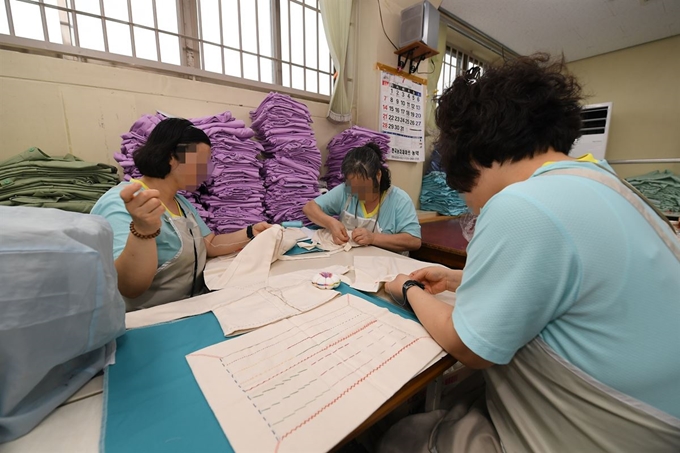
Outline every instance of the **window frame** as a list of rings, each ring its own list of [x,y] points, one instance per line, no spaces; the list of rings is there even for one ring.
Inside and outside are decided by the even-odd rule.
[[[43,40],[20,37],[16,36],[10,0],[4,0],[9,35],[0,33],[0,47],[86,62],[104,62],[119,67],[132,67],[166,75],[172,75],[195,80],[266,92],[274,90],[304,99],[328,103],[332,96],[319,93],[320,72],[330,77],[330,94],[334,85],[332,61],[329,52],[330,72],[320,71],[319,66],[319,54],[318,35],[324,31],[321,19],[317,14],[317,68],[307,68],[305,64],[300,65],[306,77],[308,70],[317,72],[317,93],[283,86],[282,68],[284,64],[289,65],[291,73],[293,64],[290,51],[286,62],[281,57],[280,8],[284,3],[294,2],[302,6],[304,20],[305,7],[318,11],[318,4],[316,9],[303,0],[269,0],[271,6],[272,44],[272,57],[259,55],[261,35],[257,34],[258,55],[244,50],[239,38],[240,50],[224,45],[222,15],[219,22],[221,42],[215,43],[202,39],[200,29],[200,0],[174,0],[177,8],[177,33],[159,29],[156,11],[156,0],[152,0],[154,27],[135,23],[132,17],[131,0],[127,0],[128,21],[105,16],[104,0],[98,0],[100,14],[94,14],[78,9],[78,2],[97,0],[59,0],[57,5],[48,4],[43,0],[17,0],[23,3],[39,6]],[[224,54],[225,49],[239,52],[241,61],[245,52],[256,56],[258,63],[258,81],[224,74],[225,59]],[[105,51],[79,47],[77,16],[85,16],[101,20]],[[109,46],[106,22],[122,24],[130,28],[131,56],[108,52]],[[156,60],[137,57],[134,32],[135,28],[151,31],[155,36]],[[163,63],[159,39],[160,33],[177,37],[179,48],[180,64]],[[205,62],[201,55],[205,44],[220,46],[222,73],[205,70]],[[47,8],[59,11],[63,44],[51,42],[45,12]],[[271,83],[261,81],[260,58],[271,59],[274,72]],[[239,4],[244,1],[254,1],[257,5],[257,0],[236,0]],[[289,36],[288,41],[290,47],[290,18],[289,14]],[[217,0],[221,12],[221,0]],[[241,75],[245,71],[241,63]],[[292,86],[292,76],[289,81]]]
[[[488,65],[486,62],[479,60],[464,52],[457,49],[455,45],[447,43],[445,52],[443,57],[439,80],[437,86],[438,94],[441,95],[445,89],[449,87],[457,77],[465,73],[468,69],[469,64],[481,67],[483,72]],[[456,68],[455,73],[452,77],[451,75],[452,68]],[[447,73],[449,79],[445,81]],[[451,61],[455,59],[455,64]]]

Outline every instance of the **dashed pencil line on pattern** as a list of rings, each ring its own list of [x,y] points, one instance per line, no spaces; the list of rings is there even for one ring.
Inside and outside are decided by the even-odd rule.
[[[318,410],[313,414],[296,426],[287,432],[279,439],[275,448],[275,453],[277,453],[283,440],[308,423],[327,409],[331,407],[352,390],[367,379],[395,357],[421,339],[429,338],[431,337],[418,337],[399,349],[392,355],[364,376],[359,379],[346,389],[339,395]]]

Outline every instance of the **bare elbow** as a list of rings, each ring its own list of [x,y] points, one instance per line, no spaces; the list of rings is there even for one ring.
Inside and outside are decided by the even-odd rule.
[[[150,287],[153,279],[151,279],[147,282],[139,283],[132,285],[128,284],[128,286],[119,280],[118,285],[118,289],[121,295],[129,299],[134,299],[140,296],[146,292]]]
[[[303,214],[308,217],[311,213],[312,208],[313,210],[312,203],[316,203],[315,202],[314,200],[309,200],[304,206],[302,210]]]
[[[446,350],[449,354],[455,358],[466,367],[471,369],[480,370],[488,368],[495,364],[480,357],[473,352],[466,348],[466,350],[464,351],[457,348],[447,347]]]
[[[123,288],[119,286],[119,291],[123,297],[130,299],[133,299],[138,297],[142,295],[145,291],[132,290],[128,288]]]
[[[420,238],[414,237],[413,238],[413,239],[409,245],[409,251],[413,251],[417,250],[421,248],[422,242]]]

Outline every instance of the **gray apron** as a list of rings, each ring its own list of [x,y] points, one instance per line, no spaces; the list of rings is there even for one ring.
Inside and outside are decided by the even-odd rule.
[[[604,451],[619,452],[680,452],[680,420],[647,404],[619,392],[597,381],[556,354],[541,338],[537,337],[517,352],[508,365],[491,367],[484,371],[487,384],[487,407],[506,452],[534,451],[539,452],[565,451],[586,452]],[[658,212],[644,197],[607,169],[601,166],[620,181],[588,168],[557,169],[543,174],[557,174],[584,177],[602,183],[621,195],[643,215],[676,257],[680,261],[680,245],[671,226],[663,226],[643,204],[651,205],[653,211]]]
[[[203,293],[206,289],[203,278],[203,271],[206,263],[207,253],[202,235],[197,222],[192,212],[183,208],[186,217],[172,217],[166,212],[163,216],[163,221],[167,222],[180,238],[181,244],[180,251],[170,260],[157,269],[154,278],[150,287],[145,293],[134,299],[125,298],[127,312],[141,308],[147,308],[183,299]]]
[[[604,385],[565,360],[552,350],[541,338],[537,337],[519,350],[508,365],[495,365],[483,371],[486,382],[486,408],[480,406],[480,400],[475,398],[461,399],[445,417],[437,414],[420,414],[403,420],[391,429],[381,445],[380,452],[436,452],[440,453],[525,452],[680,452],[680,420],[647,404]],[[647,201],[639,192],[629,189],[627,184],[594,170],[584,169],[556,169],[548,173],[578,176],[594,180],[606,185],[622,195],[642,214],[673,253],[680,261],[680,244],[672,228],[666,228],[644,206]],[[418,444],[403,447],[408,439],[419,438]],[[417,432],[417,426],[427,428],[426,432]]]
[[[370,218],[365,218],[358,215],[358,199],[355,208],[355,215],[349,212],[350,205],[355,196],[349,196],[344,206],[339,217],[340,222],[344,225],[347,230],[351,231],[358,228],[364,228],[369,231],[377,233],[381,233],[382,231],[378,222],[380,210],[380,206],[391,190],[391,186],[381,197],[378,207],[378,211],[376,215]]]

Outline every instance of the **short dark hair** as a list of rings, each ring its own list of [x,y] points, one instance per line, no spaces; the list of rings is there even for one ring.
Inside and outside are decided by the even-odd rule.
[[[568,73],[563,58],[553,61],[548,54],[541,53],[508,61],[497,67],[489,67],[479,78],[479,68],[474,68],[456,78],[451,86],[445,90],[438,102],[436,120],[440,133],[436,146],[442,156],[442,165],[447,175],[447,182],[452,188],[461,192],[468,192],[473,188],[480,173],[479,167],[489,168],[495,163],[515,162],[547,152],[550,148],[568,155],[574,141],[580,136],[582,91],[577,79]]]
[[[163,179],[171,172],[170,160],[173,157],[184,163],[184,154],[192,149],[185,145],[203,143],[211,146],[211,142],[205,132],[193,126],[191,122],[182,118],[167,118],[158,123],[150,134],[146,143],[133,153],[133,160],[142,175]]]
[[[389,189],[391,185],[391,177],[389,169],[385,166],[380,148],[374,142],[370,142],[363,146],[354,148],[347,153],[342,161],[341,170],[345,180],[350,176],[357,176],[373,180],[374,188],[378,188],[381,194]],[[378,172],[381,172],[381,176],[380,183],[378,183],[377,176]]]

